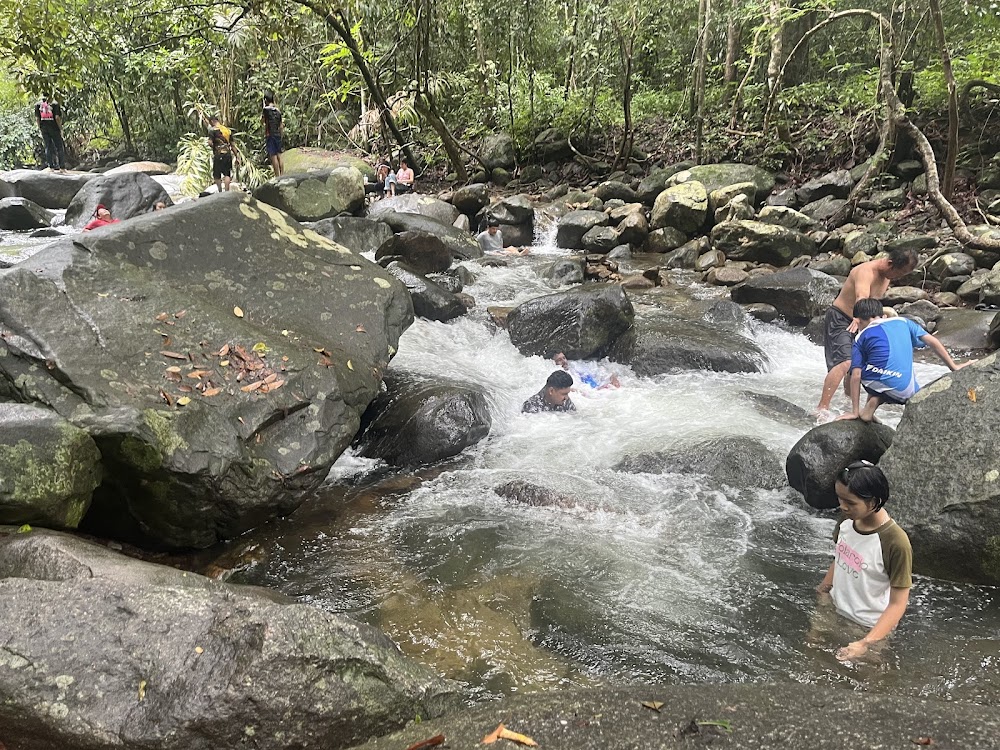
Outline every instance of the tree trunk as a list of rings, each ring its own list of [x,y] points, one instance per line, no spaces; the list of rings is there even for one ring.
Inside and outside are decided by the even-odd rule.
[[[700,164],[703,156],[704,117],[704,108],[708,51],[708,40],[712,18],[711,0],[699,0],[699,33],[694,84],[694,92],[695,146],[695,162]]]
[[[731,7],[727,27],[726,55],[724,71],[722,103],[729,104],[736,86],[738,73],[736,64],[739,56],[741,45],[741,25],[735,16],[736,9]]]
[[[462,155],[461,148],[437,112],[432,98],[426,93],[418,92],[415,97],[415,105],[421,116],[425,118],[438,135],[448,156],[449,161],[456,174],[458,180],[464,182],[469,178]]]
[[[942,60],[942,67],[948,90],[948,112],[949,116],[947,140],[947,147],[942,185],[942,195],[950,201],[953,196],[955,173],[958,149],[959,119],[957,88],[952,67],[950,55],[946,41],[944,27],[939,0],[930,0],[930,8],[938,38]]]
[[[779,72],[783,66],[782,62],[783,56],[783,28],[781,0],[769,0],[767,20],[771,35],[770,55],[767,70],[767,85],[769,91],[773,91],[778,84]]]
[[[575,88],[575,64],[578,45],[577,37],[579,28],[580,0],[575,0],[573,15],[573,23],[571,35],[571,46],[568,61],[564,89],[564,98],[568,98],[571,88]]]

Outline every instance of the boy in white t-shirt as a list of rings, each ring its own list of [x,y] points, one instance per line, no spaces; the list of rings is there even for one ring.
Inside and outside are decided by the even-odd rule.
[[[912,552],[908,536],[892,519],[883,507],[889,496],[889,484],[881,469],[866,461],[857,461],[846,467],[835,482],[841,511],[846,518],[835,529],[834,540],[836,545],[834,559],[817,590],[822,593],[829,592],[839,614],[868,628],[868,634],[838,650],[837,659],[850,660],[863,656],[871,645],[884,639],[894,630],[906,610],[912,581]]]

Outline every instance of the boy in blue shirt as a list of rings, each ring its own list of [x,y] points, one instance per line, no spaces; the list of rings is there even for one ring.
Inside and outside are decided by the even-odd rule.
[[[859,322],[859,333],[853,345],[849,391],[853,410],[838,419],[861,419],[867,422],[873,422],[875,410],[883,403],[904,404],[920,390],[913,371],[913,349],[930,347],[951,371],[955,371],[971,363],[956,364],[940,342],[916,323],[906,318],[884,318],[881,300],[865,298],[856,302],[853,310],[854,316]],[[862,387],[869,395],[863,411],[860,407],[860,394]]]

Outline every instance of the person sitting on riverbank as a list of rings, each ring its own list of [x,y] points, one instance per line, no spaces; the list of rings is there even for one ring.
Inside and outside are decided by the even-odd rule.
[[[381,185],[382,196],[386,198],[396,196],[397,179],[387,163],[381,163],[377,169],[377,180]]]
[[[113,218],[108,208],[102,204],[98,204],[94,212],[92,220],[84,227],[83,231],[89,231],[104,226],[120,222],[120,220]]]
[[[412,192],[415,179],[414,171],[409,167],[405,158],[401,158],[399,168],[395,175],[395,180],[397,184],[396,193],[402,193]]]
[[[511,247],[505,248],[503,244],[503,238],[500,226],[499,221],[491,217],[487,222],[487,228],[477,235],[476,239],[481,249],[484,254],[509,254],[526,255],[530,253],[530,249],[525,247],[523,248]]]
[[[573,385],[573,377],[563,370],[556,370],[549,375],[544,386],[540,391],[524,402],[522,409],[522,413],[536,413],[545,411],[560,412],[576,411],[576,407],[568,396]]]
[[[847,374],[850,368],[854,335],[859,330],[857,318],[852,318],[853,305],[860,299],[871,297],[880,299],[884,297],[891,281],[896,280],[910,273],[917,265],[917,254],[911,249],[894,249],[886,256],[860,264],[852,270],[838,296],[826,313],[824,328],[824,349],[828,373],[824,381],[820,400],[816,408],[817,422],[829,421],[831,401],[836,390]]]
[[[867,422],[875,421],[874,413],[881,403],[904,404],[920,390],[913,371],[913,349],[930,347],[950,370],[955,371],[970,363],[956,364],[942,344],[912,320],[902,317],[886,318],[880,300],[873,298],[857,300],[853,310],[854,319],[858,321],[860,331],[853,347],[848,389],[853,411],[837,419],[860,419]],[[860,409],[860,392],[862,388],[869,394],[864,410]]]
[[[834,531],[835,552],[834,558],[817,590],[821,595],[829,593],[837,612],[842,616],[869,629],[865,636],[839,649],[836,655],[839,660],[851,660],[863,656],[872,645],[883,640],[895,629],[906,610],[912,581],[912,550],[906,532],[895,523],[883,506],[890,497],[889,484],[882,470],[866,461],[850,463],[838,476],[835,486],[840,508],[845,518]]]
[[[569,373],[583,384],[595,390],[603,390],[611,388],[619,388],[621,384],[617,375],[613,373],[607,377],[595,367],[587,367],[578,362],[570,362],[563,352],[557,352],[553,359],[556,365]]]

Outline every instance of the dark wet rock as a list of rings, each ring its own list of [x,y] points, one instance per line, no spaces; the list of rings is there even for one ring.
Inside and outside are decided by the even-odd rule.
[[[668,450],[645,453],[627,457],[616,466],[614,470],[632,473],[673,473],[705,475],[716,481],[737,488],[752,488],[777,489],[786,485],[780,460],[762,442],[754,438],[741,436],[728,436]]]
[[[394,466],[418,467],[455,456],[486,437],[492,425],[485,391],[480,386],[442,378],[426,378],[389,369],[384,380],[385,390],[371,403],[362,418],[362,426],[356,441],[361,456],[381,459]]]
[[[583,249],[590,253],[608,253],[619,243],[618,234],[614,228],[606,226],[595,226],[586,232],[581,240]]]
[[[115,175],[101,175],[85,183],[73,197],[66,211],[65,223],[77,227],[85,226],[94,216],[98,204],[106,205],[114,218],[123,220],[135,217],[152,211],[156,203],[162,201],[168,206],[174,205],[164,189],[150,177],[142,173],[126,173]]]
[[[687,175],[680,173],[675,176],[676,181],[683,177],[701,182],[709,192],[740,183],[750,182],[754,184],[756,188],[755,204],[760,205],[775,187],[775,178],[773,174],[757,166],[737,163],[720,163],[694,166],[687,170]]]
[[[491,171],[498,168],[509,170],[514,168],[516,164],[515,149],[512,137],[506,133],[487,134],[481,141],[478,149],[480,158],[484,161],[487,169]]]
[[[429,717],[457,707],[457,686],[440,679],[429,669],[405,658],[390,640],[375,628],[265,590],[223,583],[164,566],[129,559],[100,546],[54,532],[33,531],[0,539],[0,631],[5,635],[0,680],[0,735],[9,748],[21,750],[121,750],[125,748],[208,750],[244,746],[250,737],[259,747],[302,747],[345,748],[404,725],[416,715]]]
[[[742,391],[741,395],[750,400],[756,410],[763,415],[773,420],[787,424],[794,427],[810,429],[815,425],[815,420],[809,411],[778,396],[750,391]]]
[[[752,340],[736,332],[700,321],[664,316],[638,319],[632,328],[615,341],[607,353],[610,360],[629,365],[638,376],[653,376],[677,370],[708,370],[724,372],[759,372],[765,369],[767,362],[766,355]]]
[[[726,326],[733,329],[738,329],[747,323],[747,314],[741,306],[728,300],[717,300],[708,309],[703,316],[706,322],[716,325]]]
[[[901,208],[906,203],[906,190],[902,187],[898,187],[893,189],[876,191],[869,196],[859,201],[859,207],[865,210],[877,211],[884,211]]]
[[[451,250],[454,258],[461,260],[479,258],[483,255],[482,250],[473,235],[459,229],[452,225],[445,225],[435,219],[415,213],[405,212],[386,211],[379,214],[377,221],[386,223],[394,232],[416,231],[429,233],[439,237]]]
[[[709,270],[724,266],[726,262],[726,257],[720,250],[709,250],[699,256],[695,263],[695,270],[701,272],[705,272]]]
[[[599,184],[594,190],[594,194],[603,201],[608,201],[614,199],[622,200],[627,203],[637,202],[638,198],[636,191],[626,184],[618,181],[606,181]]]
[[[554,286],[561,286],[582,283],[584,279],[585,262],[583,258],[566,258],[556,260],[542,272],[543,277]]]
[[[66,230],[54,227],[46,227],[35,230],[28,235],[31,238],[37,238],[60,237],[74,232],[71,228]]]
[[[384,222],[351,216],[338,216],[321,220],[314,223],[311,228],[319,234],[337,243],[358,254],[372,252],[376,250],[393,235],[393,230]]]
[[[490,198],[489,189],[487,185],[482,183],[474,183],[455,190],[451,202],[459,211],[469,216],[474,216],[482,209],[489,204]]]
[[[391,214],[406,213],[420,215],[438,222],[446,227],[451,227],[460,214],[459,210],[451,204],[430,196],[414,193],[408,193],[383,199],[372,203],[368,208],[366,214],[367,218],[385,221],[397,231],[392,223]]]
[[[387,239],[376,251],[375,256],[376,260],[386,257],[399,257],[411,268],[421,274],[442,272],[448,269],[452,262],[452,253],[442,240],[435,235],[424,232],[402,232]]]
[[[410,295],[414,314],[418,317],[443,322],[449,321],[466,313],[467,309],[459,297],[429,279],[415,269],[400,261],[392,261],[386,267],[387,271],[404,284]]]
[[[935,745],[973,750],[995,750],[1000,724],[1000,710],[994,707],[949,701],[939,701],[801,684],[776,685],[704,684],[569,691],[563,688],[506,698],[502,701],[415,724],[398,733],[369,742],[355,750],[400,750],[439,734],[447,736],[449,750],[477,750],[484,734],[503,722],[508,728],[529,734],[544,750],[687,750],[704,747],[724,747],[728,750],[843,750],[846,741],[856,748],[905,747],[918,737],[930,737]],[[664,704],[656,712],[641,705],[651,699]],[[723,718],[732,731],[704,723]],[[844,715],[852,716],[849,726],[845,726]]]
[[[501,223],[500,228],[503,238],[503,247],[526,247],[531,245],[534,239],[534,231],[531,224],[510,225]]]
[[[676,249],[665,254],[663,261],[663,267],[669,269],[694,269],[698,259],[701,255],[709,249],[707,238],[695,238],[685,243]]]
[[[616,339],[629,329],[634,318],[634,310],[630,301],[621,287],[601,284],[587,284],[573,289],[529,300],[516,307],[508,316],[508,329],[512,343],[526,356],[539,355],[549,358],[561,350],[569,359],[584,359],[601,356]]]
[[[650,226],[654,229],[673,227],[690,235],[705,224],[708,214],[708,192],[703,184],[694,180],[667,188],[656,198],[650,215]]]
[[[101,456],[94,441],[86,431],[74,426],[52,411],[33,405],[0,402],[0,524],[33,524],[75,529],[90,506],[91,496],[101,480]]]
[[[380,375],[413,313],[403,287],[377,266],[299,225],[277,210],[233,191],[52,243],[16,267],[0,273],[0,398],[46,405],[93,436],[102,454],[105,479],[82,526],[105,536],[119,535],[176,547],[203,547],[239,534],[276,515],[289,513],[317,486],[356,433],[360,415],[377,392]]]
[[[901,316],[918,318],[926,322],[935,322],[941,318],[942,314],[940,309],[934,303],[926,300],[904,304],[899,307],[897,311]]]
[[[493,492],[506,499],[519,504],[535,507],[557,507],[566,509],[579,507],[581,503],[571,496],[522,480],[513,480],[493,487]]]
[[[785,469],[789,485],[801,493],[809,506],[819,509],[830,509],[839,507],[834,485],[839,474],[849,463],[864,459],[876,464],[892,443],[894,438],[894,431],[886,425],[866,423],[860,420],[839,420],[814,427],[793,446],[786,460]]]
[[[463,290],[464,286],[461,280],[455,276],[447,273],[433,273],[425,275],[428,279],[453,294],[460,294]]]
[[[621,244],[625,244],[637,247],[641,247],[646,243],[649,233],[649,224],[643,212],[633,212],[626,215],[618,225],[617,230],[618,235],[617,242]]]
[[[880,464],[891,484],[891,514],[910,535],[914,553],[914,570],[930,576],[1000,585],[1000,444],[993,437],[999,417],[997,396],[1000,392],[1000,363],[994,354],[924,387],[906,406],[890,450],[882,458]]]
[[[616,246],[608,253],[607,258],[610,260],[628,260],[632,258],[632,254],[631,247],[627,244],[621,244]]]
[[[766,202],[767,206],[783,207],[794,208],[800,205],[796,198],[794,189],[790,188],[783,188],[775,192],[767,197]]]
[[[828,275],[807,268],[794,268],[752,278],[741,286],[733,288],[731,295],[733,300],[741,304],[759,302],[772,305],[793,325],[803,325],[816,316],[822,315],[833,302],[840,290],[840,282]]]
[[[75,173],[61,174],[57,172],[49,172],[24,169],[0,173],[0,197],[23,197],[47,209],[66,209],[78,191],[88,182],[95,179],[97,175],[86,173]]]
[[[774,322],[781,315],[774,306],[764,303],[751,303],[742,305],[748,315],[759,321],[766,323]]]
[[[329,171],[288,174],[269,180],[254,191],[254,197],[287,213],[293,218],[302,221],[315,221],[340,214],[350,214],[359,210],[364,204],[364,184],[361,172],[351,167],[339,167]]]
[[[839,215],[846,205],[846,200],[828,196],[803,206],[798,210],[802,213],[818,222],[823,223],[832,219],[835,215]]]
[[[525,224],[532,226],[534,222],[534,204],[528,196],[520,194],[499,199],[485,211],[484,218],[491,216],[502,224],[515,225]]]
[[[801,255],[815,256],[817,249],[815,241],[806,234],[777,225],[749,220],[738,220],[719,223],[711,230],[711,241],[712,247],[721,251],[730,259],[772,264],[778,266],[784,266]]]
[[[651,253],[667,253],[679,248],[687,242],[687,235],[680,230],[673,227],[665,227],[660,229],[650,231],[643,246],[643,251]]]
[[[0,229],[11,230],[27,230],[48,227],[52,221],[53,213],[30,200],[20,197],[7,197],[0,199]]]
[[[583,247],[583,238],[589,230],[595,227],[608,225],[609,216],[601,211],[585,210],[575,210],[566,214],[559,219],[557,230],[556,245],[561,248],[578,249]]]
[[[846,199],[854,185],[855,181],[848,170],[839,170],[813,179],[805,183],[796,190],[796,198],[800,204],[807,205],[824,198]]]
[[[851,264],[850,260],[842,255],[836,255],[819,258],[815,258],[809,262],[808,268],[832,276],[839,276],[846,277],[850,272],[851,268]]]

